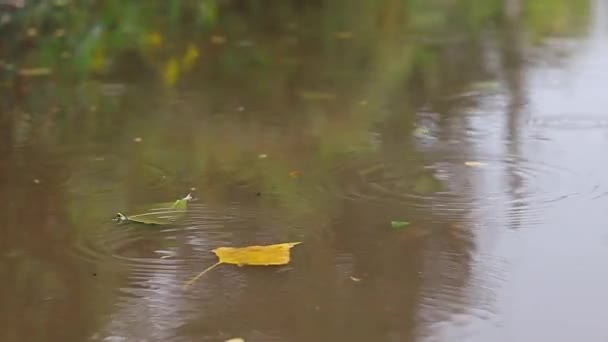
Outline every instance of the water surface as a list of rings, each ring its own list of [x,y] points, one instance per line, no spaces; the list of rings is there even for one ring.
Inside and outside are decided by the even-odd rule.
[[[349,5],[319,1],[268,4],[195,1],[116,5],[111,2],[95,7],[57,2],[51,15],[39,15],[45,5],[33,1],[21,9],[3,6],[0,49],[2,93],[0,107],[0,273],[4,282],[0,294],[0,336],[3,341],[223,341],[236,337],[256,341],[608,341],[603,313],[608,305],[606,290],[608,174],[608,88],[608,2],[533,1],[469,1],[467,7],[446,2],[356,1]],[[274,267],[218,266],[185,291],[181,284],[217,260],[210,250],[220,246],[241,246],[297,241],[290,265]],[[182,221],[159,227],[114,223],[115,212],[140,213],[153,203],[173,201],[192,191],[195,197]],[[391,221],[410,221],[405,229],[391,229]]]

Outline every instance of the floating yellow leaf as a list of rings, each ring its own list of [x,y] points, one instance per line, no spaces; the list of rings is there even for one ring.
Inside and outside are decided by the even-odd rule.
[[[286,243],[261,246],[252,246],[239,248],[225,247],[216,248],[213,251],[219,259],[219,263],[225,263],[234,264],[239,266],[248,265],[260,265],[264,266],[273,265],[280,265],[287,264],[290,259],[290,254],[288,250],[301,242],[294,242],[292,243]]]
[[[288,264],[290,260],[290,249],[302,242],[290,242],[270,245],[239,247],[241,248],[225,247],[220,247],[211,251],[219,258],[217,263],[209,267],[194,277],[184,284],[184,288],[188,288],[193,283],[204,274],[217,266],[221,264],[231,264],[241,266],[247,265],[256,266],[283,265]]]

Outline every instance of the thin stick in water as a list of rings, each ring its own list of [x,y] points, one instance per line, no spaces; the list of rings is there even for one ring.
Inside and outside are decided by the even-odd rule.
[[[184,283],[183,288],[185,290],[189,288],[194,282],[206,273],[222,263],[223,262],[218,261],[218,262],[214,264],[207,268],[191,279]]]

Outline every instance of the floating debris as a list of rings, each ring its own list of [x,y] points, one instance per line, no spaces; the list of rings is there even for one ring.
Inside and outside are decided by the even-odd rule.
[[[467,161],[463,163],[465,164],[463,165],[470,167],[481,167],[487,165],[487,164],[482,162],[476,161]]]
[[[391,221],[391,227],[394,229],[401,229],[409,225],[410,223],[406,221]]]

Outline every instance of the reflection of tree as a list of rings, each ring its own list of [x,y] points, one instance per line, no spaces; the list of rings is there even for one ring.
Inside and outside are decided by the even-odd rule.
[[[522,223],[518,220],[522,217],[518,213],[523,206],[530,205],[522,201],[527,194],[522,191],[525,184],[519,173],[522,166],[520,162],[522,157],[520,149],[522,116],[525,99],[523,80],[523,62],[524,54],[522,20],[519,9],[521,5],[514,0],[507,2],[505,33],[502,49],[503,70],[506,83],[509,93],[509,100],[506,115],[506,130],[504,140],[506,145],[507,157],[514,161],[507,164],[507,183],[511,198],[509,202],[512,203],[509,216],[513,218],[511,224],[513,228],[520,227]]]
[[[521,117],[525,103],[525,90],[523,86],[525,33],[531,33],[525,30],[525,23],[530,24],[530,17],[525,16],[528,12],[521,9],[524,3],[528,6],[544,6],[551,7],[552,3],[540,1],[521,2],[516,0],[506,0],[504,4],[503,21],[499,33],[500,40],[499,51],[492,51],[500,56],[499,70],[483,70],[489,74],[498,73],[506,85],[507,106],[504,113],[497,113],[487,120],[498,120],[498,123],[485,122],[480,129],[499,127],[501,135],[493,138],[499,139],[499,151],[492,151],[492,147],[483,148],[485,144],[493,145],[492,137],[488,137],[488,141],[474,141],[471,145],[463,144],[462,154],[475,157],[475,149],[497,154],[498,159],[505,161],[505,179],[493,180],[500,191],[508,194],[504,199],[507,211],[502,214],[508,219],[506,223],[516,227],[521,225],[520,205],[531,205],[523,201],[526,196],[535,195],[524,193],[526,185],[521,177],[521,170],[527,166],[518,163],[521,159]],[[478,312],[485,311],[493,303],[487,303],[488,298],[492,298],[484,284],[494,275],[483,274],[486,270],[481,270],[482,279],[476,279],[480,266],[471,242],[480,239],[467,229],[459,234],[461,239],[450,237],[443,240],[436,238],[434,256],[425,258],[424,273],[429,275],[422,284],[425,300],[421,305],[422,321],[426,323],[456,321],[459,314],[465,314],[470,321],[476,318],[474,308]],[[553,26],[546,21],[559,22],[563,19],[579,18],[580,9],[588,6],[582,2],[569,6],[570,10],[579,13],[553,17],[546,14],[540,16],[530,29],[534,33],[545,30],[547,26]],[[474,178],[472,187],[479,187],[479,190],[469,189],[472,198],[467,202],[476,203],[475,197],[484,198],[483,180],[477,182]],[[450,324],[443,324],[443,330],[439,323],[435,332],[431,327],[431,334],[446,332],[451,338],[463,328],[453,329]],[[581,21],[573,21],[571,28],[560,27],[560,32],[577,32],[580,28]],[[462,126],[452,127],[446,124],[440,127],[445,130],[457,129],[451,136],[462,137]],[[440,107],[439,113],[457,112],[458,108]],[[493,264],[494,260],[483,260],[482,264]],[[493,210],[501,211],[501,204],[496,204]],[[481,254],[483,258],[491,259],[491,255]],[[481,69],[476,65],[477,73]],[[496,227],[485,227],[489,230]]]
[[[48,333],[59,339],[80,338],[96,330],[97,315],[113,303],[116,280],[99,280],[107,290],[97,292],[88,276],[87,265],[59,252],[92,231],[118,207],[182,193],[191,185],[201,189],[199,196],[204,201],[220,207],[234,201],[272,217],[248,224],[259,228],[276,217],[308,228],[304,233],[288,226],[272,227],[274,236],[308,238],[298,263],[278,281],[275,273],[226,269],[205,280],[206,293],[194,293],[194,300],[186,302],[165,291],[140,291],[113,315],[107,331],[129,329],[115,323],[146,314],[189,335],[213,335],[219,331],[287,331],[302,340],[313,340],[322,333],[330,337],[374,340],[379,336],[401,340],[411,338],[417,312],[423,304],[437,308],[456,302],[455,312],[468,306],[465,292],[471,276],[472,232],[436,221],[433,211],[414,214],[407,205],[396,203],[374,208],[363,202],[339,200],[317,189],[320,183],[352,185],[359,170],[334,171],[350,158],[366,161],[382,156],[415,158],[421,153],[408,141],[418,107],[426,104],[432,111],[442,113],[442,138],[462,136],[462,131],[450,131],[449,117],[460,111],[460,103],[443,100],[456,89],[464,88],[480,71],[482,30],[502,11],[499,1],[471,0],[464,6],[452,1],[403,1],[341,3],[318,1],[287,2],[262,8],[239,1],[218,8],[213,0],[200,2],[210,9],[188,17],[193,2],[170,1],[140,8],[141,2],[104,1],[92,7],[74,3],[73,13],[57,12],[58,17],[42,15],[35,8],[44,2],[32,2],[14,21],[11,32],[20,32],[30,26],[50,26],[35,39],[20,35],[19,42],[0,52],[5,62],[16,63],[16,68],[41,64],[54,68],[54,75],[41,81],[25,78],[12,79],[23,96],[13,100],[18,110],[3,108],[0,121],[2,202],[15,204],[0,210],[9,226],[1,250],[21,249],[31,260],[41,260],[26,283],[55,283],[64,299],[40,314],[78,322],[84,311],[90,322]],[[423,223],[432,234],[421,239],[385,230],[384,223],[399,214]],[[200,58],[168,88],[161,82],[171,59],[179,61],[198,54]],[[4,294],[20,294],[4,302],[6,310],[28,307],[28,299],[39,290],[12,284]],[[520,73],[509,73],[515,110],[521,102]],[[3,264],[4,279],[25,272],[24,262]],[[518,42],[506,30],[504,50],[519,58]],[[151,285],[176,285],[160,272],[150,277]],[[514,141],[518,123],[512,114],[508,137]],[[243,232],[242,243],[260,238],[254,231]],[[228,36],[223,44],[209,42],[211,34]],[[20,187],[36,177],[43,177],[43,185]],[[55,37],[58,23],[65,24],[65,38]],[[185,5],[164,18],[165,6]],[[32,150],[12,148],[18,139]],[[423,321],[445,318],[442,311],[438,316],[424,317]],[[302,172],[300,179],[289,176],[293,169]],[[38,215],[19,216],[35,207]],[[205,310],[193,305],[203,298]],[[136,334],[145,334],[147,326],[142,324]],[[74,73],[82,80],[74,86]],[[243,312],[254,318],[242,320]],[[252,195],[259,190],[262,200]]]

